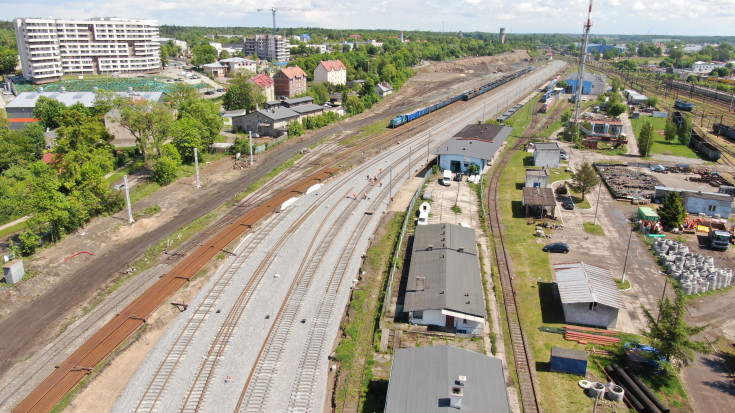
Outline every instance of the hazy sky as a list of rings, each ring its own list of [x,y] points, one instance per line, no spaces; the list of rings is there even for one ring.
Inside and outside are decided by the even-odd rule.
[[[0,0],[4,18],[28,17],[84,18],[109,16],[154,19],[163,24],[210,26],[272,26],[271,12],[257,12],[258,8],[282,7],[277,14],[277,27],[307,27],[448,31],[477,31],[496,32],[499,27],[505,27],[509,33],[580,33],[586,17],[588,0],[360,0],[174,0],[106,0],[94,1],[72,0],[39,0],[15,1]],[[735,0],[596,0],[592,10],[593,34],[727,35],[735,36]]]

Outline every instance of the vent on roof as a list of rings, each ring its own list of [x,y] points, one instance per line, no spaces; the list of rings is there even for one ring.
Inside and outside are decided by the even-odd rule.
[[[464,248],[463,247],[459,247],[457,251],[459,252],[463,252],[464,250]]]
[[[464,294],[467,298],[469,295],[469,293],[467,292]]]
[[[461,410],[462,406],[463,390],[463,386],[451,386],[450,391],[450,407],[455,408],[453,409]]]
[[[467,299],[466,304],[470,304],[470,300],[468,300]]]
[[[433,251],[433,246],[434,245],[430,244],[427,246],[427,250],[431,251],[432,249]]]
[[[467,380],[466,376],[460,375],[456,381],[456,384],[460,386],[465,386]]]

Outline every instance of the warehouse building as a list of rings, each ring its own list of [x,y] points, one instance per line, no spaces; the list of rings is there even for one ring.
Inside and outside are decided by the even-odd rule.
[[[560,163],[561,151],[557,142],[543,142],[534,144],[534,166],[539,167],[554,168],[558,167]]]
[[[394,354],[384,413],[431,413],[460,411],[473,412],[507,413],[511,412],[503,371],[502,361],[494,357],[448,345],[397,349]]]
[[[453,172],[466,172],[469,165],[473,163],[478,165],[481,171],[487,166],[491,165],[496,155],[512,131],[510,127],[499,125],[481,124],[466,126],[437,149],[437,153],[439,160],[439,167],[443,170],[449,170]]]
[[[408,313],[410,324],[433,326],[441,330],[458,333],[478,335],[482,334],[486,315],[483,290],[474,230],[457,225],[441,223],[416,227],[406,289],[403,311]]]
[[[566,323],[594,326],[604,328],[614,328],[617,323],[618,311],[626,309],[621,295],[610,270],[580,262],[579,263],[559,264],[554,265],[556,281]]]
[[[606,76],[599,74],[585,72],[582,83],[582,95],[598,95],[604,93],[606,90]],[[564,79],[567,84],[567,86],[564,93],[575,94],[578,86],[578,78],[575,76]]]
[[[63,75],[90,75],[124,73],[152,73],[161,69],[158,38],[158,26],[154,20],[135,20],[120,18],[99,18],[86,20],[66,19],[17,18],[14,22],[17,45],[24,79],[37,84],[59,81]]]
[[[702,213],[708,216],[713,217],[729,218],[732,210],[732,203],[735,198],[731,195],[726,193],[699,191],[660,186],[655,186],[654,201],[663,202],[668,192],[679,192],[682,197],[682,202],[685,210],[691,214],[698,214]]]

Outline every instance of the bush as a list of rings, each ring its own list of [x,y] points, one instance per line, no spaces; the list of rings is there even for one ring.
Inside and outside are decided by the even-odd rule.
[[[175,179],[177,171],[179,164],[176,160],[170,157],[162,157],[157,160],[154,166],[153,177],[154,181],[160,185],[165,186],[171,183]]]
[[[28,230],[19,235],[19,239],[20,243],[19,247],[19,251],[22,256],[28,256],[33,255],[40,244],[40,237],[32,231]]]

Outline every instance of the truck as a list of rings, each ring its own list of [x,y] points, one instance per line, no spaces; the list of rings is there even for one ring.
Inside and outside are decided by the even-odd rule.
[[[725,224],[720,222],[713,221],[708,224],[709,229],[708,236],[712,249],[716,249],[727,250],[729,247],[731,238],[731,234],[726,230]]]

